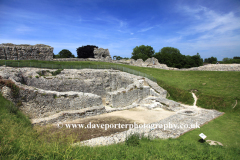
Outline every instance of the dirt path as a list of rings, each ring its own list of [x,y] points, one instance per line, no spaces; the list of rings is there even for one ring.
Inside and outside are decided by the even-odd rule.
[[[194,103],[193,106],[196,106],[197,101],[197,97],[196,96],[192,91],[192,95],[194,99]]]

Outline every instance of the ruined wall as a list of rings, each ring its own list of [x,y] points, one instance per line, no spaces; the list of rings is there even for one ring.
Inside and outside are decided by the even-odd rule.
[[[112,63],[118,63],[132,65],[142,67],[158,68],[161,69],[170,70],[187,71],[240,71],[240,64],[211,64],[203,66],[188,68],[184,68],[180,69],[171,67],[169,67],[165,64],[160,64],[156,58],[152,57],[153,58],[149,58],[145,61],[144,61],[141,59],[136,60],[132,59],[127,60],[123,59],[121,60],[112,61]]]
[[[101,108],[102,104],[102,100],[101,97],[90,93],[76,92],[72,91],[66,92],[60,92],[54,91],[44,90],[30,86],[24,85],[10,78],[10,80],[14,83],[20,88],[17,97],[13,97],[13,95],[10,88],[9,88],[5,86],[1,88],[1,85],[0,87],[0,91],[3,96],[4,97],[9,100],[16,103],[17,104],[20,102],[24,105],[20,106],[20,110],[24,111],[30,118],[41,118],[49,116],[58,113],[62,111],[74,110],[78,110],[86,108],[90,108],[94,107],[97,108]]]
[[[36,78],[35,76],[30,76],[25,73],[23,78],[26,85],[32,86],[46,90],[58,91],[59,92],[72,91],[90,93],[96,94],[102,97],[106,96],[107,92],[112,91],[114,91],[120,88],[123,88],[127,86],[132,83],[133,83],[133,80],[129,79],[126,74],[121,74],[118,72],[111,72],[107,70],[83,70],[85,71],[77,70],[63,70],[60,75],[54,76],[49,76]]]
[[[171,67],[169,67],[165,64],[160,64],[157,59],[153,57],[152,58],[148,58],[145,62],[141,59],[136,60],[132,59],[127,59],[129,60],[124,59],[120,60],[113,60],[108,57],[104,58],[103,57],[100,59],[90,58],[86,59],[80,58],[67,58],[53,59],[53,61],[100,61],[104,62],[117,63],[130,65],[142,67],[158,68],[159,69],[169,70],[188,71],[240,71],[240,64],[211,64],[203,66],[188,68],[184,68],[180,69]]]
[[[25,44],[17,45],[10,43],[4,43],[0,44],[0,59],[9,60],[53,60],[53,47],[48,46],[43,44],[29,45]]]
[[[94,58],[100,59],[103,58],[110,57],[111,58],[110,54],[108,49],[98,48],[94,48],[93,54],[94,52]]]
[[[77,52],[78,58],[89,58],[100,59],[108,57],[108,58],[112,59],[108,49],[98,48],[97,46],[91,45],[86,45],[88,46],[84,46],[77,48]]]
[[[127,89],[124,89],[112,92],[109,92],[106,97],[106,102],[108,102],[110,106],[112,106],[114,108],[124,107],[130,105],[134,102],[138,100],[141,100],[149,96],[150,94],[150,88],[151,87],[147,86],[136,87],[133,86]]]
[[[196,70],[203,71],[240,71],[240,64],[211,64],[203,66],[196,67],[184,69],[184,68],[180,69],[171,67],[169,67],[165,64],[160,64],[157,59],[153,57],[149,58],[145,61],[141,59],[136,60],[132,59],[124,60],[126,59],[118,60],[112,60],[108,49],[98,48],[94,48],[94,58],[65,58],[53,59],[53,47],[48,46],[43,44],[29,45],[24,44],[22,45],[17,45],[9,43],[2,43],[4,44],[0,44],[0,59],[7,60],[43,60],[52,61],[50,60],[57,61],[98,61],[114,63],[126,64],[135,66],[144,67],[156,68],[168,70],[190,71],[198,71]]]
[[[65,114],[64,116],[59,115],[61,119],[65,117],[74,117],[72,110],[81,110],[87,108],[90,110],[93,106],[95,115],[106,110],[102,107],[104,105],[115,108],[125,107],[137,101],[144,99],[150,95],[154,95],[160,97],[166,97],[166,91],[162,89],[155,82],[147,83],[148,79],[138,76],[132,75],[127,73],[114,70],[97,70],[85,69],[81,70],[69,69],[64,69],[62,72],[55,76],[51,76],[51,72],[56,70],[51,70],[47,71],[43,69],[33,68],[22,68],[0,67],[0,92],[6,99],[21,105],[20,109],[29,115],[29,117],[34,119],[41,118],[45,118],[58,113]],[[20,88],[17,94],[13,94],[6,81],[10,81]],[[157,86],[156,91],[150,90],[150,86],[152,87]],[[76,116],[86,116],[85,109],[84,114],[80,113]],[[66,114],[68,110],[71,114]],[[51,122],[56,120],[56,117]],[[41,73],[41,77],[39,73]]]

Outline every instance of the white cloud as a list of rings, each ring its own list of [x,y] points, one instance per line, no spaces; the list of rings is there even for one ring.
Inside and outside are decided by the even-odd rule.
[[[21,25],[17,27],[15,31],[18,33],[27,33],[33,31],[34,31],[34,29],[25,25]]]
[[[116,25],[116,26],[121,28],[127,26],[127,22],[124,21],[119,19],[112,16],[104,16],[103,18],[99,17],[95,18],[96,21],[101,21],[106,22],[110,24]]]
[[[170,38],[165,40],[165,42],[169,43],[173,43],[178,42],[182,39],[182,36],[180,36],[178,37]]]
[[[154,28],[155,27],[147,27],[149,28],[145,28],[138,31],[139,32],[145,32]]]
[[[187,35],[192,34],[200,33],[209,32],[217,34],[221,34],[225,33],[229,31],[233,31],[237,29],[240,29],[240,18],[235,16],[233,12],[230,12],[226,14],[221,14],[202,6],[201,6],[197,8],[191,8],[187,6],[181,6],[180,9],[182,11],[190,17],[192,17],[192,24],[189,25],[191,26],[187,28],[180,32],[179,33]]]

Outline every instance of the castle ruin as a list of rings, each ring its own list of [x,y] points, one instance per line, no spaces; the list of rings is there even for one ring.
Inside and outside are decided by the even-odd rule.
[[[11,43],[3,43],[1,44],[0,45],[0,59],[9,60],[43,60],[52,61],[53,59],[53,50],[54,48],[50,46],[42,44],[31,45],[25,44],[16,45]]]

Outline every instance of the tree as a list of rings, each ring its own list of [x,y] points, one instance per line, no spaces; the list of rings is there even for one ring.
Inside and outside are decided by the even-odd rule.
[[[53,58],[60,58],[60,55],[58,53],[57,55],[53,54]]]
[[[144,61],[149,58],[152,58],[153,57],[155,52],[151,46],[140,45],[142,46],[137,46],[133,49],[132,56],[131,58],[136,60],[138,59],[142,59]]]
[[[124,59],[120,56],[114,56],[114,58],[115,60],[119,60]]]
[[[235,56],[235,57],[232,58],[234,59],[240,59],[240,57]]]
[[[193,59],[192,60],[192,56],[187,55],[186,57],[184,54],[184,63],[183,68],[192,68],[190,67],[195,66],[195,63]]]
[[[188,56],[182,55],[179,50],[179,49],[171,47],[163,47],[160,51],[156,53],[154,57],[158,59],[159,63],[162,63],[167,65],[168,67],[183,68],[197,67],[203,65],[203,59],[201,58],[199,53],[193,56]]]
[[[113,60],[116,60],[117,56],[115,56],[117,55],[113,56]]]
[[[161,53],[168,54],[175,54],[173,53],[177,54],[181,54],[179,49],[172,47],[163,47],[160,51]]]
[[[93,54],[94,48],[99,48],[97,46],[91,45],[86,45],[88,46],[84,46],[77,48],[77,52],[78,58],[94,58],[94,52]]]
[[[231,58],[226,58],[228,57],[222,59],[224,60],[221,61],[226,62],[232,60]]]
[[[179,49],[171,47],[163,47],[160,51],[155,54],[155,58],[157,58],[159,62],[165,64],[170,67],[182,68],[184,65],[184,56],[180,53]]]
[[[240,64],[240,57],[235,57],[231,58],[223,58],[222,63],[227,64],[234,64],[232,63]]]
[[[58,54],[60,59],[61,58],[75,58],[75,57],[69,50],[65,49],[61,50]],[[56,56],[57,58],[57,55]]]
[[[198,52],[197,55],[195,55],[191,57],[193,60],[195,64],[196,65],[191,67],[196,67],[204,65],[203,64],[203,60],[200,56]]]
[[[214,63],[215,62],[216,63],[217,62],[217,58],[215,57],[209,57],[211,58],[206,58],[204,59],[204,63]]]

